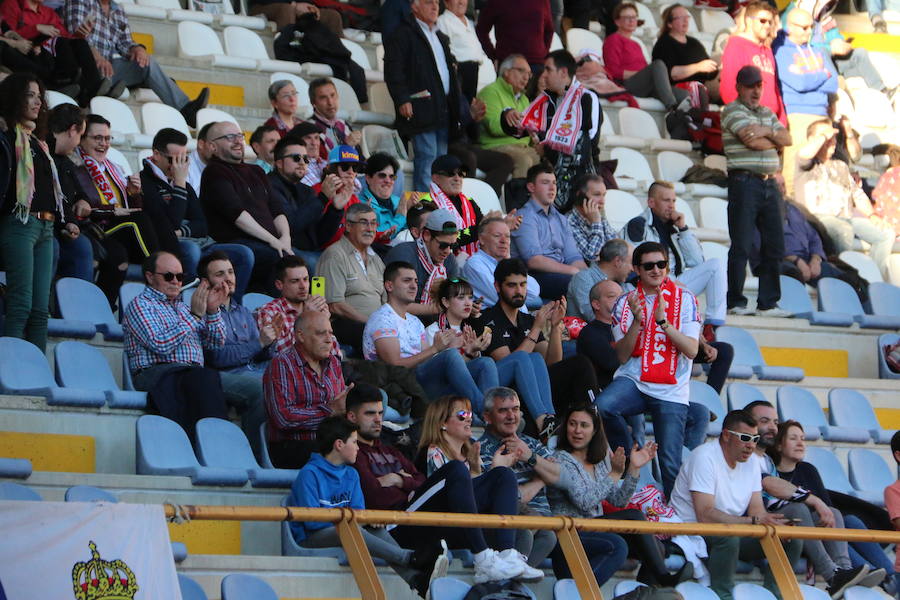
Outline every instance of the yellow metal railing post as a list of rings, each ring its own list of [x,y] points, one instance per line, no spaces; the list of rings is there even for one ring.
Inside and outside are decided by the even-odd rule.
[[[579,591],[580,597],[584,600],[603,600],[602,594],[596,580],[576,529],[574,520],[570,517],[563,517],[564,527],[557,531],[558,541],[566,559],[570,571]]]
[[[759,540],[776,583],[781,593],[783,600],[802,600],[802,595],[792,566],[788,559],[781,542],[774,527],[766,525],[766,534]]]
[[[375,569],[373,562],[352,509],[341,509],[343,514],[342,518],[336,525],[343,549],[347,555],[349,564],[363,600],[387,600],[383,587]]]

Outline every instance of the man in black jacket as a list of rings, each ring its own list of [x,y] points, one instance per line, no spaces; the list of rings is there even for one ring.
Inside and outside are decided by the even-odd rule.
[[[321,253],[319,248],[333,237],[340,226],[343,213],[343,205],[337,207],[329,201],[328,192],[334,197],[334,186],[323,184],[321,193],[317,194],[312,188],[301,182],[307,172],[307,165],[311,159],[308,155],[305,142],[289,135],[281,139],[273,149],[274,169],[268,176],[273,193],[281,200],[290,228],[291,236],[294,246],[307,263],[310,272],[314,273],[316,264]]]
[[[393,33],[385,39],[385,80],[395,105],[397,116],[396,127],[401,134],[412,138],[414,155],[414,190],[423,192],[429,189],[431,164],[438,156],[446,154],[450,132],[458,127],[460,111],[460,89],[456,75],[455,60],[450,51],[448,37],[437,30],[439,0],[413,0],[411,15],[399,25]]]
[[[179,242],[182,258],[182,265],[188,281],[197,277],[197,266],[202,254],[207,254],[215,250],[225,251],[234,266],[237,276],[234,295],[239,301],[246,289],[254,263],[254,257],[251,249],[239,244],[216,244],[208,235],[207,223],[197,194],[187,180],[190,162],[187,152],[187,138],[183,132],[170,128],[162,128],[154,137],[152,144],[153,151],[151,156],[143,160],[143,168],[140,174],[145,205],[155,205],[160,206]]]

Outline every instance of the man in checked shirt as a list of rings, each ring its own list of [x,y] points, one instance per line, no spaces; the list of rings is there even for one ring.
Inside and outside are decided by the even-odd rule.
[[[207,279],[202,280],[188,305],[180,298],[184,274],[180,260],[168,252],[155,252],[144,261],[143,270],[147,286],[127,307],[123,322],[125,351],[136,389],[148,392],[148,407],[163,416],[178,422],[193,441],[196,421],[206,417],[228,418],[219,372],[204,366],[203,349],[221,347],[225,341],[226,332],[220,309],[227,299],[227,288],[220,282],[212,287]]]

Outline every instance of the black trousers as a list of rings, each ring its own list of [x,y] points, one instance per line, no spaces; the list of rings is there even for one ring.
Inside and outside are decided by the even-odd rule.
[[[557,415],[562,415],[571,404],[591,401],[588,394],[589,390],[597,395],[599,386],[594,368],[589,358],[583,355],[575,355],[548,366],[553,402]]]
[[[271,462],[276,468],[293,469],[298,469],[305,465],[315,448],[316,441],[312,440],[287,440],[277,442],[271,441],[267,443],[268,451]]]
[[[460,142],[453,142],[448,145],[448,153],[458,157],[466,166],[471,177],[475,176],[476,168],[480,168],[485,174],[485,180],[495,191],[499,197],[501,193],[503,184],[507,181],[514,168],[514,161],[509,155],[496,151],[483,149],[474,145]]]
[[[759,285],[757,304],[759,311],[775,307],[781,295],[779,278],[781,265],[784,254],[784,202],[774,178],[762,179],[746,172],[730,172],[728,179],[728,222],[731,244],[728,255],[727,271],[728,281],[727,304],[728,308],[747,306],[747,299],[743,292],[748,259],[755,235],[758,230],[761,239],[760,262],[758,269]]]
[[[362,340],[364,329],[366,324],[339,316],[333,315],[331,321],[333,332],[339,343],[351,346],[355,349],[355,356],[362,356]]]
[[[69,38],[57,37],[55,43],[55,56],[43,51],[41,56],[46,55],[42,60],[52,68],[51,81],[63,85],[71,83],[78,83],[81,87],[80,100],[89,99],[94,96],[101,83],[102,78],[90,47],[86,40],[78,38]]]

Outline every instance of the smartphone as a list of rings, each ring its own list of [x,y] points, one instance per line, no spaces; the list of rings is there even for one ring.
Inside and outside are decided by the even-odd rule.
[[[310,294],[314,296],[318,296],[325,297],[325,278],[318,276],[311,279]]]
[[[196,278],[191,282],[182,286],[181,291],[184,291],[195,287],[199,285],[201,281],[200,277]]]

